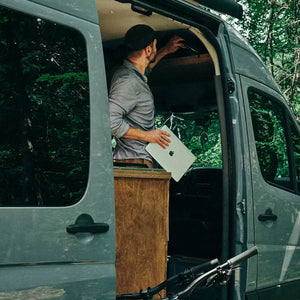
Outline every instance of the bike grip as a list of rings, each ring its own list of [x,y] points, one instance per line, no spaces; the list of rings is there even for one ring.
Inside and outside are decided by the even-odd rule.
[[[209,269],[213,269],[211,268],[215,267],[220,264],[218,259],[214,259],[209,261],[196,266],[191,268],[184,272],[185,273],[194,273],[207,271]]]
[[[247,250],[228,260],[229,263],[234,266],[238,264],[244,260],[245,260],[257,254],[258,252],[258,250],[256,246],[255,246],[248,250]]]

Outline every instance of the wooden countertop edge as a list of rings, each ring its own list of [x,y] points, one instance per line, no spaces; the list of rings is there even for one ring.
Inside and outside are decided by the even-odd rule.
[[[153,169],[154,170],[134,169],[114,169],[114,178],[131,178],[150,179],[169,180],[171,179],[171,173],[169,172],[158,170],[160,171]]]

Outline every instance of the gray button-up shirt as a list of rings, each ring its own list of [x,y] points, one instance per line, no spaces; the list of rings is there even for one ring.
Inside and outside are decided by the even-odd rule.
[[[140,73],[132,63],[125,59],[123,64],[115,73],[112,79],[109,97],[111,127],[112,135],[115,137],[117,144],[113,154],[115,159],[134,159],[138,158],[152,160],[150,156],[145,149],[148,143],[144,141],[124,138],[122,136],[128,131],[130,127],[138,128],[142,130],[147,131],[154,129],[154,101],[152,93],[148,85],[146,76]]]

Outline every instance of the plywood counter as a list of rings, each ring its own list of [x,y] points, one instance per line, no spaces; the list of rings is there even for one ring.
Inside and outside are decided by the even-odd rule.
[[[169,191],[169,181],[172,175],[164,171],[152,169],[138,169],[116,168],[114,170],[115,193],[116,209],[116,261],[117,283],[117,294],[137,292],[148,287],[153,287],[166,279],[167,261],[168,223]]]

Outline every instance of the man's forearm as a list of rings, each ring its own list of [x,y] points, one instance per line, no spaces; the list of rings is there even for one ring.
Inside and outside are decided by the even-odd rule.
[[[139,140],[148,141],[147,138],[147,132],[137,128],[131,127],[130,127],[128,131],[123,135],[124,138],[135,139]]]
[[[123,135],[124,138],[135,139],[145,141],[151,143],[156,143],[160,145],[161,147],[166,148],[169,144],[171,142],[169,138],[170,134],[162,130],[158,129],[151,130],[149,131],[145,131],[137,128],[131,127],[130,127],[128,131]]]

